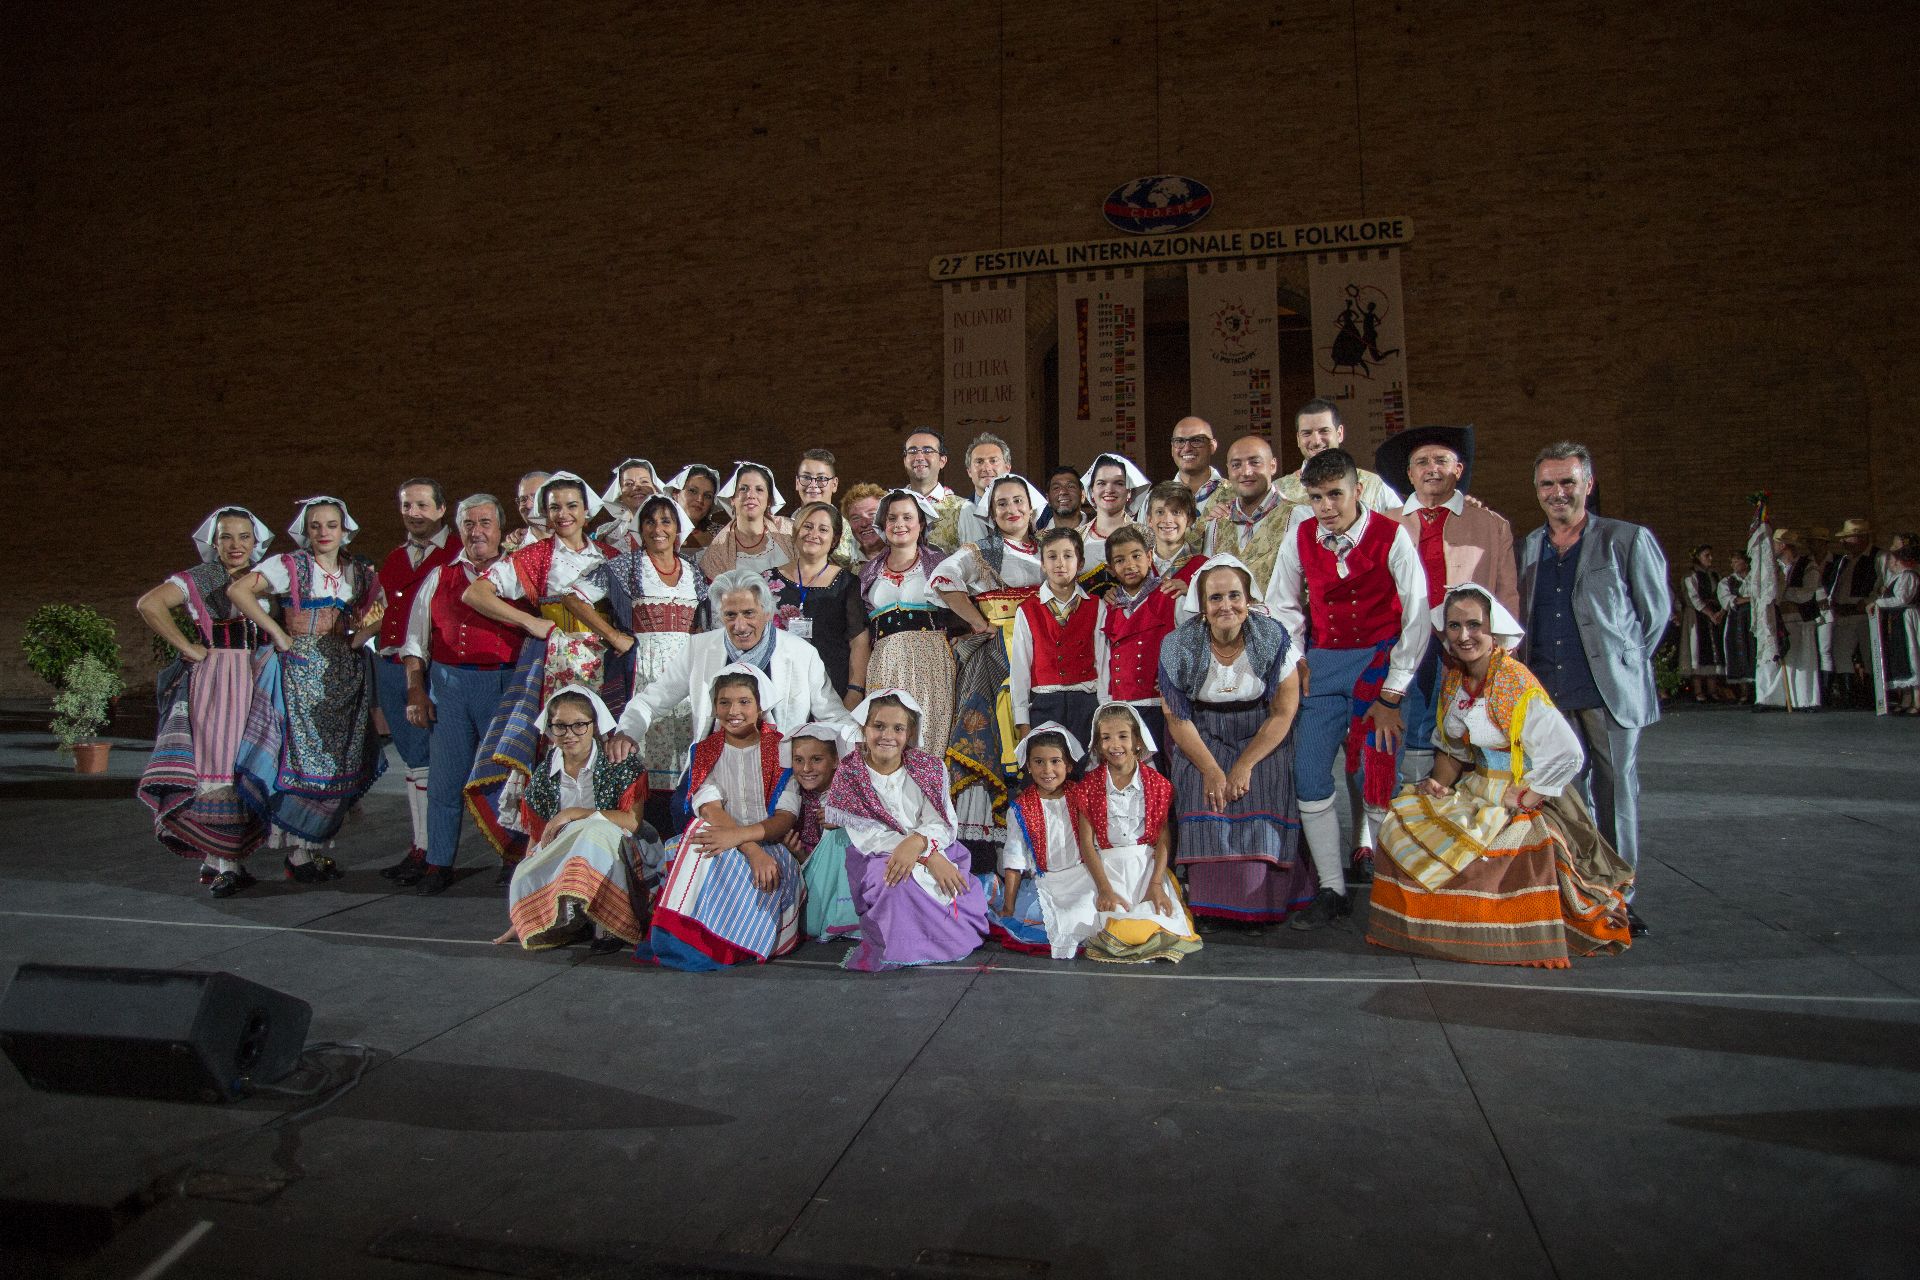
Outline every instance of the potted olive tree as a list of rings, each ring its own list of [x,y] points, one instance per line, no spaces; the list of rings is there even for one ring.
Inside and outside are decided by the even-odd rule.
[[[60,748],[74,754],[76,772],[90,774],[105,772],[111,744],[97,740],[110,712],[111,705],[122,689],[122,680],[93,653],[85,653],[68,666],[61,691],[52,700],[56,715],[51,727]]]

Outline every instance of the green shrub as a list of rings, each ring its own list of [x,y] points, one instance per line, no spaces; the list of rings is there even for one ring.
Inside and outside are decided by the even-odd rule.
[[[64,674],[64,686],[52,701],[56,715],[50,728],[61,748],[70,751],[76,744],[96,740],[109,715],[112,702],[122,691],[123,685],[119,676],[91,652],[75,660]]]
[[[156,633],[150,633],[150,653],[156,668],[163,668],[179,657],[179,652],[173,645]],[[189,637],[198,638],[198,629],[185,605],[178,605],[171,610],[171,616],[182,633]]]
[[[28,620],[22,640],[22,650],[31,669],[57,691],[62,689],[67,674],[81,657],[91,655],[117,680],[121,662],[113,623],[98,611],[83,605],[48,604],[37,609]]]

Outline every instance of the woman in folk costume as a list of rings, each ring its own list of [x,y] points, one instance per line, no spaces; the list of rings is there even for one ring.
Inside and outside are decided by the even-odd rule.
[[[699,568],[679,551],[691,535],[692,524],[682,509],[665,495],[657,494],[641,500],[634,518],[635,543],[612,558],[608,566],[608,599],[618,625],[634,638],[625,660],[627,687],[638,691],[654,681],[683,654],[706,614],[707,580]],[[647,779],[653,789],[664,794],[672,791],[691,740],[692,709],[684,703],[653,718],[639,752],[651,764]]]
[[[681,548],[697,561],[699,556],[728,522],[728,512],[717,496],[721,481],[718,471],[702,463],[689,463],[667,481],[666,490],[687,515],[694,529]]]
[[[1083,944],[1089,959],[1119,963],[1142,963],[1162,959],[1176,963],[1202,946],[1168,866],[1172,788],[1167,779],[1144,762],[1157,748],[1137,708],[1120,701],[1101,706],[1093,718],[1093,767],[1072,792],[1081,865],[1039,878],[1039,890],[1055,958],[1069,958]]]
[[[249,574],[229,582],[230,602],[271,641],[277,653],[260,666],[246,730],[236,759],[236,784],[245,802],[295,846],[286,859],[287,878],[313,884],[341,876],[333,860],[310,852],[335,836],[351,806],[368,790],[385,765],[372,728],[373,672],[363,641],[376,635],[385,601],[373,563],[343,550],[358,528],[343,501],[328,496],[301,500],[289,532],[299,549],[264,560]],[[259,598],[265,594],[282,598],[284,626],[270,617]],[[254,882],[243,867],[236,875],[235,890]]]
[[[800,813],[787,842],[790,851],[801,864],[805,890],[801,931],[805,936],[822,940],[859,937],[859,924],[847,879],[847,833],[826,823],[824,805],[840,761],[857,748],[859,736],[847,726],[810,722],[794,732],[789,741],[792,781],[800,801]]]
[[[1016,762],[1029,781],[1021,787],[1010,806],[1006,837],[998,858],[999,883],[997,894],[990,894],[989,925],[992,935],[1008,949],[1039,954],[1053,954],[1048,932],[1048,917],[1039,892],[1039,879],[1048,873],[1075,866],[1080,862],[1078,831],[1070,803],[1074,768],[1085,752],[1079,740],[1062,725],[1051,721],[1036,726],[1016,745]]]
[[[1008,642],[1020,604],[1035,592],[1045,576],[1040,564],[1035,520],[1045,498],[1024,477],[1011,475],[995,478],[987,492],[993,531],[979,543],[965,543],[935,569],[930,583],[953,612],[973,631],[952,646],[957,665],[955,720],[945,756],[953,779],[954,805],[962,840],[975,843],[976,853],[989,854],[1004,838],[1009,781],[1015,770],[1015,735],[1008,689]]]
[[[262,634],[228,598],[229,585],[252,570],[272,540],[269,528],[244,507],[222,507],[204,520],[192,536],[201,562],[144,593],[136,607],[151,631],[174,648],[179,658],[161,673],[159,685],[160,726],[151,758],[137,791],[153,813],[156,839],[179,856],[200,858],[200,879],[215,897],[228,897],[242,886],[243,860],[265,838],[266,824],[243,804],[235,788],[235,763],[254,695],[258,667],[266,662]],[[196,636],[183,633],[174,616],[175,609],[187,611]]]
[[[611,518],[593,530],[593,536],[615,554],[640,549],[642,541],[639,524],[641,506],[655,494],[663,495],[663,488],[653,464],[646,459],[631,457],[625,459],[613,469],[611,482],[601,495],[602,511]]]
[[[1730,553],[1730,572],[1721,578],[1716,589],[1716,598],[1722,612],[1721,634],[1726,663],[1726,682],[1734,688],[1735,698],[1751,696],[1756,666],[1753,627],[1753,602],[1749,583],[1750,561],[1744,553],[1737,551]]]
[[[1084,559],[1083,572],[1093,572],[1105,564],[1105,543],[1108,536],[1122,526],[1140,518],[1145,514],[1141,505],[1152,483],[1133,461],[1117,453],[1101,453],[1080,479],[1094,511],[1093,519],[1082,528]]]
[[[1871,605],[1870,624],[1880,630],[1881,670],[1875,675],[1885,683],[1890,714],[1920,715],[1920,571],[1920,549],[1908,541],[1887,552],[1889,575],[1884,591]]]
[[[684,971],[705,972],[736,963],[764,963],[798,945],[801,871],[784,843],[801,813],[801,799],[791,783],[781,733],[763,716],[772,694],[766,675],[748,663],[733,663],[719,670],[706,691],[713,714],[713,732],[694,746],[688,780],[690,809],[698,816],[681,834],[656,899],[648,940],[636,951],[637,958]]]
[[[1619,953],[1631,943],[1624,896],[1633,874],[1597,830],[1574,784],[1584,761],[1579,737],[1529,670],[1507,652],[1521,637],[1521,627],[1484,587],[1470,583],[1452,588],[1431,614],[1450,655],[1438,695],[1436,741],[1441,749],[1427,778],[1400,791],[1380,830],[1381,846],[1371,893],[1367,941],[1422,957],[1565,969],[1571,956]]]
[[[942,598],[931,581],[943,558],[926,542],[931,516],[915,493],[894,489],[883,498],[876,516],[887,540],[887,551],[868,560],[860,569],[862,593],[874,639],[866,683],[872,688],[893,687],[909,690],[920,709],[920,748],[944,761],[953,720],[956,667],[943,627]]]
[[[1726,701],[1732,696],[1725,687],[1726,657],[1723,636],[1725,617],[1718,595],[1719,577],[1713,570],[1713,547],[1704,544],[1693,548],[1688,567],[1681,580],[1683,606],[1680,621],[1680,674],[1689,678],[1695,702]]]
[[[518,940],[526,950],[562,947],[597,933],[596,951],[638,944],[648,885],[657,880],[664,855],[657,841],[641,837],[641,813],[649,787],[638,755],[613,764],[601,746],[616,721],[596,692],[577,684],[557,692],[545,705],[536,726],[553,745],[543,766],[534,772],[523,801],[524,819],[533,839],[528,852],[514,870],[508,891],[511,929],[494,941]]]
[[[1300,703],[1299,656],[1283,627],[1263,614],[1251,613],[1252,577],[1235,555],[1215,555],[1197,573],[1186,598],[1185,618],[1162,643],[1159,681],[1169,732],[1180,865],[1187,869],[1189,902],[1195,914],[1253,923],[1276,922],[1312,902],[1318,883],[1301,841],[1299,809],[1294,790],[1295,752],[1292,731]]]
[[[793,563],[794,553],[791,536],[771,523],[785,505],[769,468],[754,462],[737,462],[732,475],[717,493],[718,499],[729,504],[733,521],[712,538],[700,560],[702,572],[711,580],[737,567],[765,575]]]
[[[870,693],[852,713],[862,730],[862,749],[841,760],[825,804],[826,821],[846,831],[848,881],[861,929],[861,941],[844,962],[845,968],[873,972],[902,966],[958,961],[975,950],[987,933],[985,899],[979,882],[967,874],[971,856],[958,842],[945,771],[939,759],[915,746],[922,718],[916,699],[904,689],[882,688]]]

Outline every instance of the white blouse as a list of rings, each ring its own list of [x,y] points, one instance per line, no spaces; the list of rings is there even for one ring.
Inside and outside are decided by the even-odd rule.
[[[1107,826],[1108,848],[1116,849],[1145,844],[1146,806],[1142,773],[1137,767],[1130,783],[1124,788],[1115,788],[1110,768],[1103,765],[1101,769],[1107,801]]]
[[[785,812],[797,818],[800,812],[799,788],[791,783],[782,789],[779,799],[770,811],[765,800],[760,746],[737,747],[727,743],[705,782],[690,798],[689,805],[696,813],[707,804],[718,800],[729,817],[744,825],[763,821],[776,812]]]
[[[546,586],[548,600],[571,593],[590,605],[605,599],[604,573],[596,575],[595,570],[604,566],[606,559],[594,542],[588,541],[580,551],[574,551],[556,539],[552,540],[553,553]],[[503,556],[488,569],[486,576],[500,598],[508,601],[524,599],[525,593],[511,556]]]
[[[550,751],[549,771],[557,779],[560,809],[581,808],[597,811],[593,783],[594,768],[598,759],[598,744],[591,748],[588,758],[577,777],[571,777],[565,771],[562,752],[557,746]]]
[[[310,562],[309,576],[304,594],[306,599],[331,598],[350,603],[355,597],[355,584],[345,575],[334,576],[327,573],[317,561]],[[291,574],[286,559],[276,554],[264,560],[255,568],[274,595],[287,596],[291,591]]]
[[[1722,608],[1730,611],[1743,601],[1751,602],[1751,595],[1746,580],[1729,573],[1721,579],[1716,590],[1717,597]]]
[[[939,807],[930,804],[904,766],[888,775],[869,770],[875,789],[883,805],[907,832],[926,835],[931,851],[942,853],[955,840],[957,828],[949,798],[943,790]],[[884,824],[849,814],[829,804],[824,810],[826,823],[844,828],[850,844],[861,852],[870,855],[888,856],[906,836]],[[856,758],[843,763],[843,767],[866,767],[863,760]]]
[[[1911,608],[1920,594],[1920,577],[1913,570],[1901,569],[1894,574],[1886,585],[1886,593],[1874,602],[1882,609]]]
[[[1216,657],[1210,655],[1208,674],[1197,696],[1198,701],[1214,703],[1262,700],[1265,696],[1264,687],[1259,673],[1254,672],[1244,648],[1231,664],[1224,664]],[[1291,645],[1282,661],[1278,680],[1283,681],[1299,664],[1299,652]]]
[[[897,584],[884,570],[876,575],[866,596],[867,607],[870,615],[896,605],[922,605],[939,606],[944,603],[930,583],[927,575],[916,563]]]
[[[1006,547],[998,582],[978,551],[963,548],[941,562],[933,574],[931,584],[936,591],[957,591],[971,596],[1003,587],[1018,588],[1037,586],[1046,580],[1036,549],[1029,552],[1009,543]]]
[[[1576,732],[1557,709],[1537,701],[1529,709],[1522,730],[1524,785],[1539,795],[1557,797],[1578,774],[1584,762],[1584,753]],[[1465,694],[1457,694],[1445,709],[1443,750],[1457,759],[1472,765],[1472,753],[1458,743],[1463,738],[1484,749],[1502,751],[1510,750],[1509,736],[1494,725],[1484,698],[1475,698],[1465,709],[1459,705]]]
[[[671,586],[663,580],[651,557],[642,551],[637,553],[639,596],[634,603],[680,603],[691,602],[697,607],[701,599],[694,589],[695,576],[689,563],[682,563],[677,580]]]
[[[1063,796],[1058,799],[1041,799],[1046,831],[1046,859],[1050,870],[1059,870],[1080,864],[1080,856],[1076,828],[1067,799]],[[1001,870],[1033,871],[1035,867],[1031,848],[1019,822],[1009,813],[1006,829],[1006,839],[1001,849],[999,865]]]

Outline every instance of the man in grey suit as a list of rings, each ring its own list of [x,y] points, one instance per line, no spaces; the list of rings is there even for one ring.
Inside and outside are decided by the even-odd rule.
[[[1565,717],[1581,732],[1587,756],[1582,778],[1600,831],[1631,866],[1638,867],[1637,755],[1639,731],[1660,718],[1652,661],[1671,614],[1667,561],[1650,529],[1588,512],[1594,477],[1590,452],[1581,443],[1559,442],[1540,451],[1533,471],[1537,496],[1548,522],[1525,537],[1519,556],[1519,596],[1526,634],[1518,656],[1535,673]],[[1647,928],[1629,905],[1629,921],[1635,936]]]

